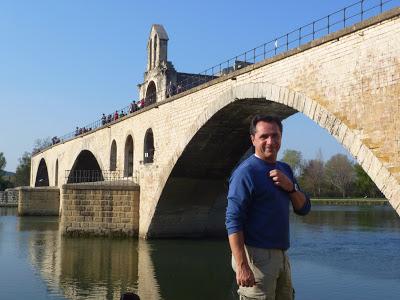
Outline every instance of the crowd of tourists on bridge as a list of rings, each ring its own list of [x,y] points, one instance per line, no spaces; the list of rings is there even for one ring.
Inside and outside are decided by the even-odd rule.
[[[100,120],[101,124],[100,126],[103,126],[126,116],[142,109],[150,104],[154,103],[155,95],[151,95],[144,99],[139,100],[135,101],[135,100],[131,102],[128,108],[117,110],[113,113],[107,115],[103,113]],[[171,97],[184,91],[182,84],[175,85],[170,81],[167,86],[166,95],[167,98]],[[74,136],[78,136],[82,134],[86,133],[92,130],[92,127],[76,127],[75,131]],[[98,128],[98,125],[93,127]]]

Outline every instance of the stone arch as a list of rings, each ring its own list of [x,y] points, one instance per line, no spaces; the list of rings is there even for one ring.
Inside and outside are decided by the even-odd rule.
[[[151,40],[150,38],[148,47],[149,51],[148,49],[149,65],[149,70],[152,69],[152,66],[153,62],[152,64],[153,59],[152,52],[153,54],[152,47],[152,38]]]
[[[49,179],[47,166],[46,162],[44,158],[43,157],[40,161],[37,172],[36,177],[35,183],[35,187],[38,187],[49,186]]]
[[[132,135],[128,135],[125,142],[124,153],[124,175],[125,177],[129,177],[133,176],[134,158],[134,145]]]
[[[153,132],[151,128],[147,129],[144,139],[144,146],[143,161],[145,164],[149,163],[153,163],[154,159],[155,146],[154,145],[154,139]]]
[[[157,33],[154,37],[153,46],[154,46],[153,53],[154,58],[153,61],[153,68],[156,67],[157,63],[157,57],[158,59],[157,50]]]
[[[156,84],[153,82],[155,81],[150,81],[150,82],[147,87],[146,93],[145,100],[146,105],[149,105],[156,102],[157,100],[157,93]]]
[[[117,147],[116,142],[117,141],[113,140],[111,145],[110,154],[110,171],[116,171],[117,167]]]
[[[55,169],[55,186],[58,186],[58,174],[59,170],[58,159],[56,160]]]
[[[222,191],[230,168],[234,166],[233,158],[239,158],[250,144],[246,145],[237,145],[232,152],[209,164],[207,159],[201,159],[201,164],[197,164],[195,145],[207,155],[213,156],[211,149],[219,143],[217,138],[221,133],[217,120],[222,118],[228,124],[230,129],[229,134],[240,139],[248,137],[248,124],[253,114],[263,112],[279,116],[283,119],[297,112],[302,113],[327,131],[352,154],[382,192],[389,200],[394,208],[397,209],[400,195],[400,189],[395,178],[367,146],[363,144],[358,132],[348,127],[345,122],[322,105],[304,94],[286,88],[273,85],[267,82],[259,82],[233,86],[217,96],[211,105],[207,105],[203,111],[188,128],[170,159],[165,165],[169,166],[160,175],[158,188],[153,198],[159,200],[153,210],[146,213],[154,218],[149,218],[149,223],[141,225],[141,234],[146,233],[146,237],[158,236],[184,235],[182,228],[187,229],[187,234],[194,232],[200,236],[207,232],[207,222],[201,219],[201,215],[205,216],[210,215],[210,208],[216,203],[209,203],[205,206],[201,204],[202,199],[194,197],[193,201],[187,202],[191,195],[196,195],[199,191],[203,192],[203,198],[208,198],[204,192],[209,193],[212,186],[215,191],[212,196],[216,195]],[[177,227],[161,228],[160,224],[171,224],[174,213],[178,214],[174,221]],[[242,124],[242,127],[231,127],[235,124]],[[229,123],[226,118],[233,118],[233,122]],[[186,216],[178,215],[185,211]],[[193,162],[190,166],[186,163],[190,161]],[[175,203],[169,206],[168,201]],[[196,228],[192,227],[197,222]],[[182,207],[183,202],[186,207]]]
[[[82,150],[79,154],[75,160],[73,165],[69,173],[67,183],[93,182],[100,181],[104,180],[103,174],[97,159],[91,151],[87,150]]]

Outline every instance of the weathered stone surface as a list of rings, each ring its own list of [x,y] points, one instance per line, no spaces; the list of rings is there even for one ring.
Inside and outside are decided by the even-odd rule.
[[[39,187],[35,188],[29,187],[19,187],[14,190],[18,190],[18,215],[23,216],[34,215],[47,216],[59,216],[60,200],[60,191],[58,187]]]
[[[135,184],[129,184],[121,185],[110,182],[102,184],[90,184],[86,183],[80,184],[63,184],[61,198],[64,203],[61,213],[61,229],[64,234],[69,235],[87,235],[110,236],[137,236],[139,229],[139,186]],[[72,205],[66,205],[67,200]],[[75,190],[75,194],[70,192]],[[63,198],[68,195],[68,199]]]
[[[299,110],[327,130],[354,155],[369,175],[373,176],[378,186],[396,209],[398,204],[397,193],[400,177],[400,67],[400,8],[387,13],[260,63],[244,68],[172,97],[126,117],[120,121],[101,128],[37,154],[32,159],[32,169],[31,184],[34,185],[39,163],[42,158],[46,161],[51,186],[55,184],[56,160],[59,167],[58,186],[66,182],[62,171],[71,169],[80,151],[87,150],[94,154],[101,169],[109,169],[111,144],[115,139],[117,147],[117,170],[123,170],[125,158],[124,146],[128,136],[132,135],[134,143],[134,173],[140,186],[140,219],[139,232],[141,236],[156,235],[165,228],[166,235],[180,231],[201,233],[204,228],[201,224],[207,220],[206,205],[210,208],[212,203],[197,206],[189,193],[185,194],[185,209],[179,212],[175,206],[178,199],[165,200],[163,193],[169,189],[168,185],[177,178],[185,178],[189,180],[213,180],[217,182],[225,180],[239,158],[249,146],[248,127],[250,117],[256,113],[267,113],[286,118]],[[150,127],[154,134],[155,155],[153,164],[144,164],[144,135]],[[200,184],[201,188],[190,192],[204,195],[207,187]],[[215,188],[215,193],[207,197],[217,197],[220,190]],[[380,179],[379,174],[385,174],[386,181]],[[174,197],[181,197],[178,192]]]

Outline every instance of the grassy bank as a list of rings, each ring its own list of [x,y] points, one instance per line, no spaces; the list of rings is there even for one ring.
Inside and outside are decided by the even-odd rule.
[[[329,205],[356,205],[375,206],[385,206],[389,205],[389,203],[387,199],[383,198],[312,198],[311,200],[312,204]]]

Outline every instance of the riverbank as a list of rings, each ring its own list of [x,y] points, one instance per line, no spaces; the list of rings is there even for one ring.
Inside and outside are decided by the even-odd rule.
[[[389,205],[389,203],[387,199],[383,198],[336,198],[338,199],[332,198],[312,198],[311,201],[312,204],[325,205],[350,205],[371,206],[385,206]]]

